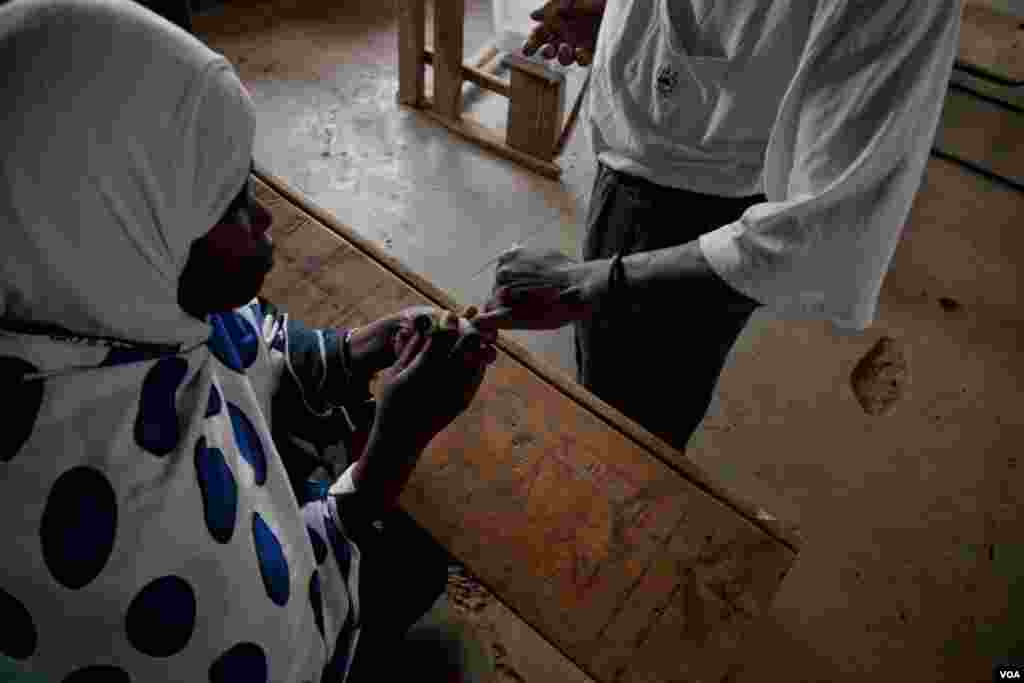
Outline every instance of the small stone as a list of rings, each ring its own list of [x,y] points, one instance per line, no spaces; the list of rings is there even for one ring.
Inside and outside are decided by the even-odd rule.
[[[943,297],[938,300],[940,305],[945,312],[957,312],[963,308],[961,304],[957,300],[947,297]]]
[[[894,339],[886,336],[881,338],[858,363],[851,374],[851,386],[854,394],[865,413],[874,416],[890,414],[895,404],[902,398],[909,376],[909,368],[901,344]]]

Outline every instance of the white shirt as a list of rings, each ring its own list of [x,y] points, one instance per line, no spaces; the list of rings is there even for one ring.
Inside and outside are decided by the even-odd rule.
[[[699,244],[711,267],[731,286],[784,316],[826,318],[843,328],[865,329],[875,318],[878,295],[927,163],[958,45],[962,0],[821,0],[817,3],[781,0],[608,0],[594,59],[586,119],[595,154],[604,165],[664,185],[712,195],[738,197],[765,194],[768,201],[751,206],[739,220],[701,236]]]

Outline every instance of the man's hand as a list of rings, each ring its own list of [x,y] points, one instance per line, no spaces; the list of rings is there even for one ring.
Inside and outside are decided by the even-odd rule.
[[[599,299],[607,287],[610,262],[605,260],[578,263],[556,250],[532,250],[517,248],[504,253],[499,259],[495,285],[483,312],[473,322],[481,331],[503,329],[554,330],[591,316]]]
[[[546,59],[553,59],[557,56],[561,65],[568,66],[575,61],[582,67],[590,64],[594,53],[607,0],[551,0],[530,14],[530,18],[541,23],[531,33],[523,49],[524,55],[531,56],[543,45],[542,56]]]

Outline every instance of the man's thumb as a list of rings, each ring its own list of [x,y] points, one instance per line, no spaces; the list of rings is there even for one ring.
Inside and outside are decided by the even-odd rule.
[[[479,314],[473,321],[473,325],[478,329],[484,331],[494,331],[502,329],[511,316],[511,309],[506,307],[498,307]]]
[[[575,0],[560,0],[558,7],[557,13],[560,18],[565,19],[570,19],[574,8]]]

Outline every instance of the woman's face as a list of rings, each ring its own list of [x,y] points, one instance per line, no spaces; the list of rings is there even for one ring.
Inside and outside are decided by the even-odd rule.
[[[223,217],[207,234],[193,242],[185,268],[179,280],[178,301],[183,310],[199,319],[205,319],[207,314],[228,311],[246,304],[258,294],[267,275],[273,267],[273,246],[268,233],[272,220],[270,212],[254,198],[251,177]]]

